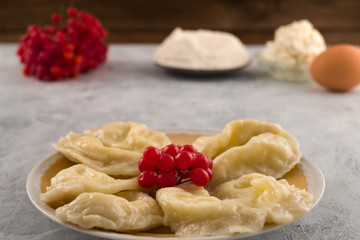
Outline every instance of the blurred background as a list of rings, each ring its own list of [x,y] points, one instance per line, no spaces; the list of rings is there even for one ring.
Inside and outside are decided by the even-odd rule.
[[[20,36],[25,33],[28,24],[42,25],[51,24],[51,13],[58,12],[65,16],[66,7],[73,6],[80,10],[84,10],[98,17],[110,34],[106,41],[110,43],[159,43],[177,26],[187,29],[195,29],[202,28],[227,31],[236,34],[245,44],[262,44],[273,38],[274,31],[278,26],[290,23],[295,20],[306,19],[310,20],[314,25],[325,37],[327,44],[345,43],[360,44],[360,0],[354,0],[239,0],[130,0],[2,0],[0,11],[0,42],[18,42]]]

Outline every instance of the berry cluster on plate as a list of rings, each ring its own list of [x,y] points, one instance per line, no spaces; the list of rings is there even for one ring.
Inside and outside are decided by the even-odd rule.
[[[168,187],[172,187],[190,180],[197,186],[205,186],[212,178],[212,168],[213,164],[210,158],[200,153],[191,145],[178,146],[173,144],[170,144],[161,149],[156,148],[152,146],[147,147],[144,151],[143,157],[139,161],[139,169],[141,172],[138,179],[139,185],[145,188],[151,188],[156,185],[159,188]]]

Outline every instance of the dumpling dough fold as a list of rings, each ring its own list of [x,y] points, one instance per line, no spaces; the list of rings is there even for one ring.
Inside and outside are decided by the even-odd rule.
[[[138,160],[141,158],[143,150],[148,146],[163,147],[171,143],[170,139],[163,133],[150,130],[143,124],[132,122],[117,122],[110,123],[102,127],[85,130],[83,134],[78,134],[71,132],[57,142],[52,146],[70,160],[77,163],[82,163],[101,172],[112,175],[135,176],[139,175],[138,164]]]
[[[206,136],[198,138],[194,143],[197,150],[213,159],[213,178],[209,185],[213,187],[221,183],[238,178],[243,175],[255,172],[279,178],[289,171],[300,161],[301,155],[298,142],[293,136],[276,124],[250,119],[238,120],[227,123],[222,132],[213,136]]]
[[[197,150],[204,154],[213,159],[230,148],[243,145],[249,141],[252,137],[267,132],[282,136],[288,140],[293,149],[295,153],[299,152],[299,145],[296,139],[283,129],[277,124],[272,123],[253,119],[245,119],[243,120],[235,120],[227,123],[221,133],[211,136],[205,136],[197,138],[193,144]]]
[[[289,185],[285,179],[277,180],[275,178],[256,173],[245,175],[238,179],[226,182],[217,186],[212,194],[220,199],[237,199],[245,205],[249,207],[258,208],[267,212],[266,223],[286,224],[295,220],[306,213],[311,209],[313,202],[313,196],[305,190],[298,189],[293,185]]]
[[[114,147],[125,150],[133,151],[142,154],[144,149],[148,146],[153,146],[159,148],[161,148],[171,143],[171,140],[164,133],[155,131],[148,129],[146,125],[134,122],[113,122],[100,127],[84,130],[84,134],[88,134],[97,138],[107,147]]]
[[[127,190],[139,190],[142,188],[138,185],[137,176],[130,179],[114,179],[106,174],[93,169],[82,164],[78,164],[62,170],[55,176],[51,179],[51,185],[46,188],[46,192],[41,194],[41,200],[53,206],[54,205],[59,206],[74,200],[78,195],[84,192],[99,192],[107,194],[112,194]]]
[[[158,190],[156,194],[156,198],[164,213],[164,222],[165,226],[169,226],[174,231],[176,235],[182,237],[197,236],[220,235],[225,235],[237,233],[251,233],[259,231],[263,228],[266,215],[265,211],[247,207],[239,201],[235,199],[219,200],[218,198],[210,196],[208,192],[203,187],[198,187],[193,184],[183,184],[176,187],[163,188]]]
[[[98,227],[99,228],[121,232],[141,231],[146,230],[163,225],[163,214],[157,202],[151,197],[145,193],[129,191],[130,192],[124,192],[114,195],[99,193],[82,193],[72,202],[56,209],[55,214],[62,221],[72,223],[86,229]]]

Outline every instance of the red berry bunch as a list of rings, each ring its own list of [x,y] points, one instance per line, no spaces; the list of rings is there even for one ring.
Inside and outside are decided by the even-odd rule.
[[[156,185],[159,188],[168,187],[172,187],[184,182],[191,181],[198,186],[205,186],[212,178],[212,168],[213,164],[211,159],[200,153],[191,145],[178,146],[173,144],[171,144],[161,149],[158,149],[152,146],[147,147],[144,151],[143,156],[139,161],[138,165],[141,172],[138,179],[138,184],[144,188],[151,188]]]
[[[52,15],[52,20],[57,26],[45,26],[41,27],[32,25],[28,26],[27,34],[21,37],[17,54],[20,58],[20,62],[26,65],[22,71],[27,76],[32,75],[42,80],[49,81],[58,80],[66,78],[76,77],[79,73],[88,71],[96,68],[106,59],[107,47],[103,41],[107,35],[107,31],[102,26],[98,19],[84,11],[77,11],[75,8],[71,7],[67,10],[68,20],[64,27],[59,24],[61,20],[61,16],[56,13]]]

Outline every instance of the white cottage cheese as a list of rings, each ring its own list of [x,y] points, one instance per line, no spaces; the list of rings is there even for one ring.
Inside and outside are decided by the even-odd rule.
[[[300,66],[308,66],[316,56],[326,49],[326,45],[323,37],[318,30],[313,27],[312,23],[307,20],[302,20],[300,21],[296,21],[288,25],[279,27],[275,32],[275,37],[273,41],[268,41],[264,50],[261,52],[263,59],[269,62],[287,67]]]

